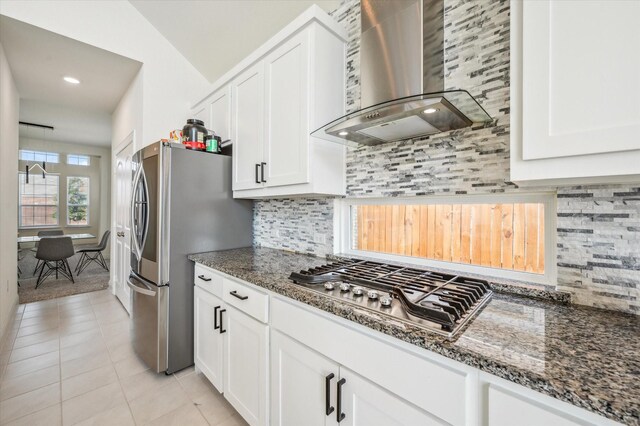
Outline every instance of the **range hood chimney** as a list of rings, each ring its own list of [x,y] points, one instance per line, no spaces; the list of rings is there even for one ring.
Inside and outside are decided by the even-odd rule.
[[[331,122],[312,133],[313,136],[348,145],[373,145],[414,138],[471,126],[475,123],[490,122],[491,118],[475,99],[466,90],[445,90],[444,61],[444,0],[361,0],[361,33],[360,50],[361,72],[360,78],[361,98],[361,109]]]

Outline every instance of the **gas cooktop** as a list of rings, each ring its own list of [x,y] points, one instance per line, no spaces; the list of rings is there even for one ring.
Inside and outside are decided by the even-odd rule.
[[[289,278],[295,283],[333,298],[397,319],[452,337],[490,299],[492,293],[488,281],[415,268],[411,268],[355,259],[343,259],[328,264],[291,274]]]

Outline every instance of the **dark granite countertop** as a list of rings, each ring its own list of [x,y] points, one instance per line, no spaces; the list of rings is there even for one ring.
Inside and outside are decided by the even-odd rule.
[[[282,295],[286,296],[463,363],[623,423],[640,426],[640,317],[631,315],[560,303],[496,291],[491,300],[463,331],[451,340],[412,325],[388,320],[369,311],[364,311],[294,284],[287,279],[290,273],[326,263],[327,259],[266,248],[246,248],[190,255],[189,259]]]

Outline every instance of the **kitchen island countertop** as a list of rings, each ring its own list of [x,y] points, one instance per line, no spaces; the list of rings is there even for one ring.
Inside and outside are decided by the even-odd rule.
[[[294,284],[288,279],[289,273],[328,263],[327,259],[273,249],[255,247],[189,255],[189,259],[234,277],[349,320],[534,390],[626,424],[640,425],[640,317],[632,315],[526,297],[496,291],[489,302],[462,332],[450,339],[409,324],[388,321],[385,317],[362,312],[352,306]]]

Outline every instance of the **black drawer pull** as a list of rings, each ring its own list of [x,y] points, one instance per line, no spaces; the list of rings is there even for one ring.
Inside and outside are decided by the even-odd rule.
[[[330,390],[331,380],[336,376],[332,373],[325,377],[325,412],[328,417],[335,409],[334,407],[330,405],[330,394],[331,394]]]
[[[259,174],[260,164],[256,164],[255,167],[255,179],[256,183],[261,183],[260,179],[259,178]]]
[[[237,293],[235,290],[230,292],[231,295],[241,300],[245,300],[248,299],[248,296],[242,296]]]
[[[265,167],[267,163],[263,162],[261,164],[261,182],[265,183],[266,181],[264,176],[265,172]]]
[[[226,312],[226,309],[222,309],[221,311],[220,309],[220,327],[219,325],[220,330],[220,334],[224,333],[228,330],[223,329],[223,313]]]
[[[346,379],[342,378],[337,383],[337,412],[336,414],[337,422],[341,422],[346,416],[345,415],[342,411],[342,386],[346,383]]]
[[[206,277],[203,275],[198,275],[198,278],[206,282],[212,281],[210,277]]]
[[[219,310],[221,306],[216,306],[214,309],[214,330],[216,330],[220,328],[220,326],[218,323],[218,310]]]

